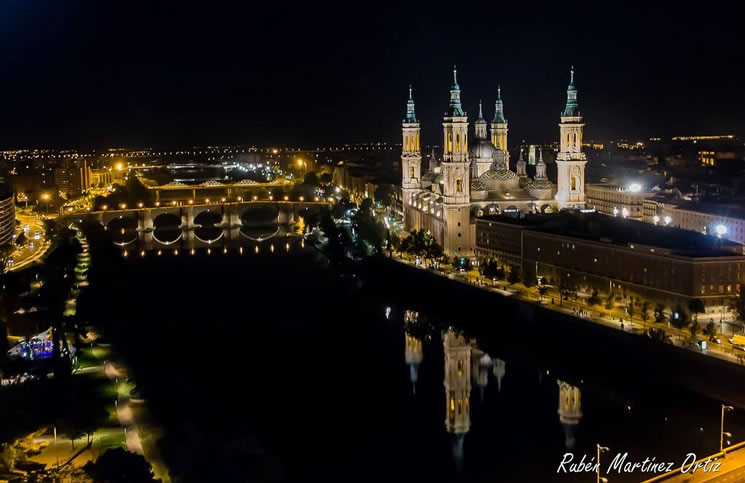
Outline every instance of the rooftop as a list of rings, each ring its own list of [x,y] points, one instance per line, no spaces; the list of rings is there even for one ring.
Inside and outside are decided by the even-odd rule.
[[[646,247],[659,248],[670,254],[688,257],[711,257],[738,256],[743,254],[743,246],[735,242],[700,233],[667,226],[659,226],[639,221],[608,216],[596,213],[583,213],[567,211],[555,214],[527,215],[519,218],[502,215],[490,215],[482,219],[520,225],[535,231],[630,247],[636,244]]]

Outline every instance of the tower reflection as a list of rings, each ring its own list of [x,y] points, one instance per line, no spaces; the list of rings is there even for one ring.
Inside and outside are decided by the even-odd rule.
[[[443,334],[444,357],[445,361],[444,372],[444,382],[446,401],[446,413],[445,424],[446,430],[454,435],[453,444],[453,454],[457,470],[462,465],[464,439],[471,426],[470,409],[471,375],[471,347],[464,337],[450,330]]]
[[[565,446],[567,450],[571,450],[575,445],[575,430],[582,417],[581,398],[581,392],[579,388],[560,380],[556,380],[559,387],[559,405],[558,409],[559,419],[565,434]]]

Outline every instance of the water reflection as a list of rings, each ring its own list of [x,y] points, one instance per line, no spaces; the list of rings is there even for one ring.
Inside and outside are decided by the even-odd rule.
[[[501,393],[503,380],[506,374],[506,361],[490,355],[479,347],[476,340],[451,328],[441,332],[444,364],[445,419],[444,424],[446,432],[452,435],[452,453],[456,471],[460,473],[463,463],[465,438],[472,425],[472,411],[471,391],[474,386],[478,388],[480,401],[484,402],[491,377],[496,380],[497,393]],[[404,359],[408,368],[413,391],[415,395],[421,365],[424,358],[424,340],[429,339],[433,327],[424,316],[415,311],[407,310],[404,314],[404,327],[405,345]],[[559,403],[558,407],[559,421],[564,431],[564,445],[567,451],[575,447],[575,433],[583,415],[580,388],[562,380],[557,379]]]
[[[575,445],[575,430],[582,417],[581,400],[581,392],[579,387],[571,385],[561,380],[556,380],[559,387],[559,405],[558,409],[559,419],[565,434],[565,446],[567,450],[573,449]]]
[[[459,471],[463,458],[463,446],[466,433],[470,430],[471,423],[470,412],[471,372],[471,347],[466,341],[464,337],[449,329],[443,336],[443,343],[445,358],[445,365],[444,382],[446,401],[446,412],[445,425],[447,432],[453,434],[453,456],[456,463],[456,467]]]

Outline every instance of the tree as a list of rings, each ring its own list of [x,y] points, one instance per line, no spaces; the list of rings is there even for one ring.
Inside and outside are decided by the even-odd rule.
[[[597,289],[593,289],[591,296],[587,301],[588,305],[592,306],[599,305],[601,302],[598,291]]]
[[[333,182],[333,178],[331,173],[325,172],[321,174],[320,178],[320,182],[325,185],[327,184],[331,184]]]
[[[655,306],[654,314],[655,322],[660,323],[664,322],[666,317],[665,314],[665,307],[663,304],[659,303]]]
[[[317,175],[313,172],[310,172],[306,173],[303,180],[303,184],[306,185],[314,187],[320,187],[321,183]]]
[[[630,303],[627,308],[627,312],[630,318],[633,318],[635,312],[633,303]]]
[[[385,238],[385,228],[382,223],[377,222],[372,212],[372,201],[368,199],[364,199],[360,208],[352,217],[352,225],[356,235],[356,242],[364,247],[366,254],[371,255],[380,252],[383,241]]]
[[[670,320],[671,324],[678,330],[682,330],[689,325],[689,321],[688,314],[679,303],[675,308],[671,315]]]
[[[649,304],[646,300],[642,303],[641,313],[641,317],[645,322],[648,320],[648,316]]]
[[[541,302],[542,301],[544,296],[547,294],[548,290],[548,286],[544,285],[540,285],[538,288],[538,291]]]
[[[495,274],[495,278],[498,280],[504,280],[506,275],[506,274],[505,270],[503,266],[499,266],[496,271]]]
[[[731,301],[730,307],[732,311],[733,311],[737,321],[739,321],[741,325],[745,324],[745,287],[741,284],[738,288],[738,293],[736,297]]]
[[[520,277],[525,287],[530,288],[536,284],[536,278],[534,274],[531,270],[524,266],[521,271]]]
[[[611,291],[608,296],[605,303],[605,308],[609,310],[613,309],[615,305],[615,293]]]
[[[381,184],[376,187],[374,194],[375,201],[380,203],[382,206],[389,207],[393,205],[395,198],[395,192],[393,186],[390,184]]]
[[[489,261],[485,261],[481,266],[482,274],[485,278],[492,280],[496,278],[497,272],[497,265],[495,259],[490,259]]]
[[[158,482],[161,480],[156,480],[151,465],[146,461],[144,457],[128,451],[123,448],[120,447],[108,450],[94,462],[88,462],[83,468],[85,472],[96,482],[107,483],[133,483]]]
[[[693,320],[691,324],[690,324],[688,328],[691,335],[691,338],[694,338],[701,329],[701,327],[698,322],[697,320]]]
[[[147,189],[137,176],[133,175],[129,175],[126,181],[125,186],[129,206],[135,206],[139,203],[143,203],[147,206],[153,206],[153,195],[151,191]]]
[[[715,338],[716,334],[716,327],[713,321],[714,320],[710,320],[703,330],[703,334],[707,336],[710,341],[711,341]]]
[[[514,265],[511,265],[508,277],[508,282],[513,285],[520,282],[520,275],[518,267]]]
[[[693,318],[696,322],[697,320],[698,313],[705,313],[705,308],[703,302],[699,299],[689,299],[688,304],[689,313],[693,314]]]

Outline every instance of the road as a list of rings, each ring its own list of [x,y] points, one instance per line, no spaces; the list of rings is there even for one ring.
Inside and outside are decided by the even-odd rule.
[[[31,215],[18,212],[15,217],[21,222],[17,234],[23,233],[23,226],[28,225],[30,229],[26,232],[27,242],[24,247],[16,248],[12,256],[13,265],[9,269],[9,271],[16,271],[21,270],[41,260],[44,256],[51,245],[51,241],[47,239],[44,226],[43,219],[35,215]],[[34,233],[38,231],[41,235],[39,240],[34,239]],[[34,248],[30,248],[32,243]]]

